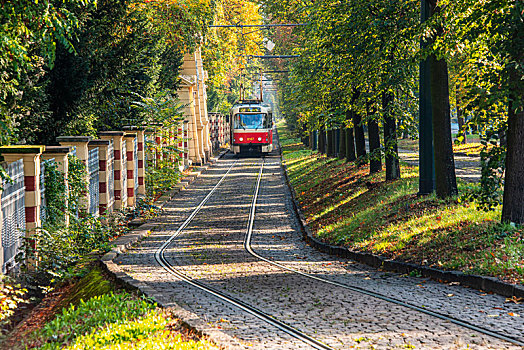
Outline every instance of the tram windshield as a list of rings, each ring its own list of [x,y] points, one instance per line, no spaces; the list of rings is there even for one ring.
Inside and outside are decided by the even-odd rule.
[[[239,113],[234,116],[234,129],[253,129],[268,128],[268,122],[265,113],[253,114],[249,114]]]

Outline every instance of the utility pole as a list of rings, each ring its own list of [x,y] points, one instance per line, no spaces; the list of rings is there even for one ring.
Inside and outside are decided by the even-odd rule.
[[[431,95],[430,67],[428,59],[424,59],[420,63],[419,92],[419,190],[418,195],[425,195],[433,192],[435,188],[434,148],[433,143],[432,110]],[[430,11],[427,0],[421,0],[421,23],[425,22],[429,19]],[[423,49],[427,44],[422,37],[420,45]]]

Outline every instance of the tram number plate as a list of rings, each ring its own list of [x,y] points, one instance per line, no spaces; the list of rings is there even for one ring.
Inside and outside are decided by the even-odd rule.
[[[253,137],[250,137],[246,138],[246,141],[255,141],[255,138]]]

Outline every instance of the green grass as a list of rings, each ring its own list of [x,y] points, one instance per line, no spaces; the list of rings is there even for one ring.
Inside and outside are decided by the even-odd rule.
[[[120,289],[107,278],[99,267],[93,266],[88,273],[76,283],[67,293],[58,305],[52,310],[52,317],[37,330],[23,336],[14,347],[18,349],[32,348],[37,349],[169,349],[183,350],[188,349],[217,349],[207,341],[200,339],[169,311],[160,308],[149,299]]]
[[[294,188],[308,224],[316,236],[325,242],[346,246],[354,250],[369,252],[392,258],[445,269],[461,270],[465,272],[495,276],[511,282],[524,283],[524,229],[499,224],[500,208],[490,212],[478,211],[474,203],[461,202],[459,197],[442,200],[433,196],[417,196],[418,186],[418,167],[401,164],[402,179],[386,183],[384,172],[370,176],[368,166],[358,168],[353,164],[323,156],[304,147],[286,128],[283,123],[278,128],[283,151],[283,156],[291,183]],[[459,191],[463,193],[476,186],[459,181]]]
[[[170,329],[175,325],[177,320],[167,313],[158,308],[148,299],[122,291],[115,293],[111,292],[90,298],[86,301],[81,300],[77,305],[72,304],[64,309],[51,321],[45,324],[43,328],[32,335],[22,346],[41,349],[125,349],[129,348],[138,349],[204,349],[215,348],[210,344],[204,341],[183,340],[181,335],[172,333]]]

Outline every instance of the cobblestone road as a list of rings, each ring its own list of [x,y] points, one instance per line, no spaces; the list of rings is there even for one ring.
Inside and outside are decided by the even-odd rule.
[[[336,349],[358,348],[475,349],[506,349],[518,347],[421,313],[358,293],[301,276],[263,262],[248,254],[243,247],[252,196],[262,158],[240,158],[220,187],[180,236],[173,241],[166,253],[166,258],[184,274],[248,303]],[[506,302],[504,298],[457,286],[441,284],[428,280],[387,273],[317,252],[302,241],[277,155],[266,157],[257,209],[252,247],[258,254],[298,270],[344,284],[356,286],[454,317],[465,321],[524,341],[524,306]],[[119,256],[116,261],[123,271],[143,285],[161,304],[177,306],[189,323],[212,335],[226,348],[269,349],[308,349],[308,346],[262,321],[171,276],[155,262],[155,252],[191,213],[235,160],[232,155],[227,155],[169,203],[163,215],[157,219],[157,229],[127,254]]]

